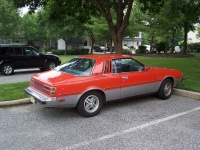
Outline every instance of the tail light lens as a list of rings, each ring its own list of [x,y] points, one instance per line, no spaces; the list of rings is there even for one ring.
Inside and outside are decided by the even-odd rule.
[[[51,96],[54,96],[56,93],[56,87],[54,87],[44,86],[43,89],[44,92]]]

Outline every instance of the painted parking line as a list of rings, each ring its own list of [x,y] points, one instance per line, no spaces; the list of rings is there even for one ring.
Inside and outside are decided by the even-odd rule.
[[[134,127],[118,132],[117,132],[110,134],[94,139],[82,142],[69,146],[68,146],[64,148],[58,149],[61,150],[68,150],[78,148],[84,146],[90,145],[90,144],[102,141],[113,138],[119,136],[126,134],[131,133],[135,131],[155,125],[169,120],[182,116],[186,115],[190,113],[195,112],[200,110],[200,105],[199,107],[183,112],[179,113],[163,118],[159,119],[149,122],[146,123],[138,126]]]

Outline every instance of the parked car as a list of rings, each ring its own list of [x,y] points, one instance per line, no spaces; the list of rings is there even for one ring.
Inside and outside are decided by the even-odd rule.
[[[59,66],[52,70],[42,73],[36,74],[31,77],[30,86],[23,90],[29,95],[30,95],[32,100],[40,103],[47,107],[70,108],[75,107],[80,114],[87,117],[91,117],[97,115],[102,108],[105,102],[139,96],[149,94],[157,94],[158,97],[165,100],[171,96],[173,88],[181,81],[182,77],[181,71],[173,69],[149,67],[138,61],[131,56],[118,54],[106,54],[104,55],[95,55],[79,56]]]
[[[131,49],[127,46],[123,46],[122,49],[125,50],[129,50]]]
[[[107,52],[107,47],[103,46],[100,46],[101,51],[105,51],[106,50]]]
[[[150,51],[151,46],[149,45],[143,45],[146,46],[146,53],[149,53]],[[156,52],[157,51],[155,47],[154,49],[152,46],[152,52]]]
[[[48,70],[52,69],[61,64],[61,62],[58,56],[51,54],[43,54],[38,50],[28,45],[18,45],[4,44],[0,44],[0,70],[3,75],[12,75],[15,69],[32,68],[39,68],[42,70]]]

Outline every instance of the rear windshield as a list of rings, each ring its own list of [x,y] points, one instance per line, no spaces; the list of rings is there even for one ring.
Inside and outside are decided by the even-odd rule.
[[[5,55],[7,50],[7,47],[0,47],[0,55]]]
[[[92,70],[95,63],[95,60],[91,59],[83,58],[74,58],[68,62],[61,65],[55,68],[55,70],[65,72],[69,74],[75,75],[78,76],[88,76],[90,75]]]

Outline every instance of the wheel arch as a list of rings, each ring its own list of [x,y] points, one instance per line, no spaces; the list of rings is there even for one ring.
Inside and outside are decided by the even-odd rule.
[[[95,91],[100,93],[101,94],[103,99],[103,103],[107,102],[106,101],[106,97],[105,93],[102,89],[94,88],[95,89],[91,89],[87,90],[81,94],[79,98],[78,99],[76,106],[77,106],[80,100],[83,96],[84,95],[90,92],[91,92]]]
[[[160,84],[159,87],[159,89],[162,84],[166,79],[170,79],[172,82],[173,88],[174,86],[174,78],[172,76],[168,76],[164,78]]]
[[[14,68],[15,68],[15,67],[12,61],[6,60],[4,60],[0,62],[0,69],[4,64],[9,63],[7,64],[12,64]]]
[[[46,68],[48,63],[52,61],[53,63],[54,61],[57,66],[56,61],[56,60],[52,58],[47,58],[49,59],[46,59],[44,64],[44,68]]]

